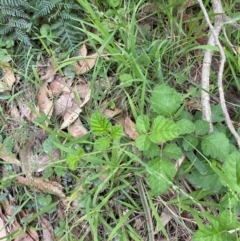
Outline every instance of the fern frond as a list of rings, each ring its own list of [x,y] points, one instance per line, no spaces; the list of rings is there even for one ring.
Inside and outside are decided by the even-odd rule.
[[[31,23],[27,22],[25,19],[11,18],[7,24],[10,26],[19,28],[20,29],[26,29],[30,27],[31,25]]]
[[[22,42],[27,45],[31,45],[30,39],[29,38],[27,34],[25,33],[20,29],[16,29],[15,31],[16,37],[16,39],[21,41]]]
[[[36,11],[33,17],[33,18],[37,18],[41,16],[45,16],[51,12],[51,11],[55,6],[55,2],[52,0],[43,0],[37,7]]]
[[[24,4],[24,5],[29,3],[25,0],[1,0],[1,5],[5,5],[16,6],[20,6]]]
[[[9,25],[4,25],[6,26],[0,27],[0,35],[5,35],[9,33],[15,29],[13,27]]]
[[[14,16],[27,19],[31,18],[28,16],[29,15],[25,13],[22,8],[18,7],[13,8],[8,6],[3,6],[2,5],[1,10],[2,15],[7,16],[12,16],[16,17]]]

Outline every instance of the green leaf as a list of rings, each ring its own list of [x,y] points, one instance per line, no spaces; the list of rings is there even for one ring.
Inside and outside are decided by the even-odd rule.
[[[147,178],[149,183],[149,185],[154,195],[160,195],[164,193],[171,185],[172,184],[172,180],[176,173],[176,169],[175,169],[173,164],[170,162],[162,158],[156,158],[148,163],[148,169],[147,167],[148,174]]]
[[[155,143],[164,142],[175,139],[176,138],[179,136],[179,128],[172,120],[168,120],[162,116],[158,116],[154,121],[152,126],[150,136],[149,136],[151,141]]]
[[[136,121],[136,128],[138,132],[146,134],[149,130],[150,124],[149,117],[145,115],[142,115],[138,116],[138,117]]]
[[[156,112],[159,114],[163,115],[166,117],[168,117],[174,114],[180,106],[182,104],[183,98],[182,94],[179,93],[174,89],[163,84],[161,85],[156,86],[152,92],[151,101],[151,108]]]
[[[222,109],[220,104],[216,105],[211,105],[212,121],[213,123],[220,122],[224,121],[225,119],[225,118],[223,114]]]
[[[110,7],[115,8],[119,6],[121,2],[120,0],[107,0],[107,1],[110,6]]]
[[[211,156],[212,158],[216,158],[219,160],[224,160],[227,156],[229,152],[229,141],[225,134],[221,133],[213,133],[203,138],[201,145],[203,153],[208,156]]]
[[[144,155],[148,158],[151,158],[159,156],[160,152],[160,149],[158,145],[154,143],[151,143],[149,149],[144,151],[143,150]]]
[[[139,136],[138,137],[136,140],[136,145],[139,150],[142,151],[148,150],[151,144],[151,142],[148,136],[144,134],[143,134]]]
[[[220,191],[222,187],[222,185],[217,174],[214,172],[210,166],[205,164],[204,166],[207,171],[207,173],[203,175],[201,174],[196,170],[192,171],[188,178],[191,184],[192,184],[206,191],[209,190],[213,193],[216,193]]]
[[[52,201],[52,199],[51,195],[47,194],[48,195],[42,194],[38,194],[37,196],[37,200],[38,204],[45,207],[46,206],[50,205]]]
[[[51,167],[46,167],[43,172],[43,179],[47,179],[51,177],[53,175],[54,171],[55,170]]]
[[[99,151],[103,151],[107,150],[110,146],[110,141],[111,141],[110,137],[104,136],[105,137],[101,137],[94,142],[94,148]]]
[[[191,151],[196,148],[199,142],[198,138],[194,136],[190,135],[187,135],[186,137],[185,135],[182,143],[182,146],[185,151]]]
[[[9,55],[6,49],[0,49],[0,61],[4,62],[8,62],[12,60],[11,56]]]
[[[90,125],[91,129],[95,135],[104,135],[108,134],[110,129],[111,129],[111,125],[110,121],[106,119],[99,113],[94,113],[96,114],[93,114],[90,121]]]
[[[240,185],[239,187],[240,181],[240,154],[237,150],[236,152],[231,153],[226,160],[222,167],[223,172],[221,178],[220,176],[220,181],[221,181],[223,185],[228,187],[232,190],[237,192],[240,193]]]
[[[122,83],[122,86],[125,87],[130,87],[132,85],[132,81],[133,79],[132,75],[128,74],[121,74],[119,78]]]
[[[111,130],[110,134],[113,139],[120,139],[122,137],[123,133],[123,131],[122,126],[118,125],[116,125],[112,127]]]
[[[206,135],[209,131],[209,123],[207,121],[203,120],[197,120],[195,123],[195,134],[198,135]]]
[[[195,125],[190,121],[186,119],[182,119],[180,120],[176,123],[179,127],[179,134],[182,135],[188,134],[192,133],[195,129]]]
[[[174,143],[172,143],[167,145],[166,145],[163,150],[164,155],[165,155],[170,158],[177,160],[177,159],[181,158],[182,154],[182,153],[181,149]]]

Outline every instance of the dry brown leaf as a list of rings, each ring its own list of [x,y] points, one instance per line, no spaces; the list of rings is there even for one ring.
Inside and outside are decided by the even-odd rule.
[[[136,140],[139,135],[136,129],[136,126],[134,122],[128,117],[125,118],[124,129],[125,132],[131,139]]]
[[[20,184],[27,186],[31,188],[34,188],[38,190],[46,193],[50,193],[57,196],[61,198],[65,198],[65,195],[62,190],[63,190],[63,188],[60,184],[56,182],[43,180],[44,179],[36,177],[26,178],[21,176],[17,176],[16,179]]]
[[[56,78],[50,83],[49,88],[52,92],[53,96],[57,96],[58,95],[62,92],[70,93],[71,91],[69,87],[67,85],[64,79],[62,78]]]
[[[83,44],[80,49],[78,54],[80,55],[78,56],[83,56],[83,57],[87,56],[87,49],[85,44]]]
[[[4,77],[3,78],[3,82],[0,86],[0,88],[4,88],[4,84],[3,83],[5,82],[7,84],[8,90],[11,90],[13,85],[16,80],[14,73],[10,65],[8,64],[10,63],[5,63],[1,62],[1,66],[3,73]]]
[[[72,108],[73,104],[73,100],[74,96],[73,93],[62,93],[61,95],[55,103],[54,108],[54,114],[57,115],[61,115],[65,113],[66,113],[66,111]]]
[[[116,107],[114,110],[109,109],[105,109],[103,112],[104,116],[107,118],[112,118],[122,112],[122,110]]]
[[[90,87],[89,86],[85,81],[81,81],[80,83],[75,86],[75,88],[76,88],[79,95],[81,99],[85,99],[87,95],[88,95],[90,91]]]
[[[42,236],[43,240],[52,241],[54,240],[54,234],[53,229],[49,221],[43,217],[40,217],[41,225],[43,229],[42,232]]]
[[[41,75],[41,80],[44,81],[48,82],[48,83],[52,81],[54,78],[55,71],[56,67],[52,59],[49,59],[47,65],[48,66],[42,65],[39,63],[38,65],[38,69],[42,69],[37,72]],[[45,73],[42,73],[43,72]]]
[[[80,138],[78,137],[80,137],[88,133],[87,129],[83,126],[79,118],[71,125],[70,124],[69,131],[69,132],[72,136]]]
[[[38,97],[38,105],[40,112],[43,112],[50,118],[52,114],[53,110],[53,103],[51,93],[48,88],[48,84],[46,81],[40,89],[39,88]]]
[[[17,108],[15,103],[14,103],[11,108],[10,110],[10,114],[13,119],[17,119],[16,120],[21,118],[20,112],[19,112],[18,108]]]
[[[0,240],[3,241],[7,241],[7,238],[3,238],[7,236],[7,232],[6,231],[4,222],[0,216]]]
[[[90,90],[85,97],[85,98],[81,105],[79,107],[75,102],[73,105],[71,109],[71,110],[68,111],[64,116],[64,121],[61,126],[60,129],[63,129],[67,127],[73,123],[78,117],[79,115],[82,111],[82,107],[89,101],[91,94]]]

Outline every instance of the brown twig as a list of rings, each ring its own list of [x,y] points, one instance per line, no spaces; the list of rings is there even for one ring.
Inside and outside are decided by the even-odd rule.
[[[215,46],[218,46],[221,57],[221,59],[218,74],[218,87],[220,102],[227,125],[237,142],[240,148],[240,137],[236,131],[229,116],[225,100],[222,80],[223,78],[224,66],[226,61],[226,57],[222,46],[218,38],[218,37],[226,19],[226,15],[219,0],[212,0],[213,12],[217,15],[215,16],[214,27],[211,23],[209,17],[205,8],[202,2],[202,0],[198,0],[198,1],[211,32],[209,39],[208,44]],[[208,90],[209,92],[209,84],[210,68],[212,57],[213,51],[208,49],[205,53],[203,66],[202,71],[202,87],[203,89],[202,94],[202,98],[203,118],[210,123],[210,130],[213,131],[213,126],[211,120],[211,115]]]

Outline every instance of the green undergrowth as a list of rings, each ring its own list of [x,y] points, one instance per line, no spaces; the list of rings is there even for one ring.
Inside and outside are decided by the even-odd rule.
[[[211,107],[214,132],[209,134],[209,124],[203,120],[200,108],[189,107],[190,102],[200,102],[201,85],[191,77],[193,67],[198,68],[203,56],[196,51],[205,50],[210,46],[196,44],[193,27],[186,33],[183,15],[183,1],[156,1],[151,2],[143,1],[96,1],[78,0],[76,9],[69,2],[69,7],[64,7],[67,1],[49,1],[49,9],[39,15],[24,4],[28,2],[34,2],[34,6],[42,7],[39,1],[5,1],[1,4],[16,6],[16,10],[7,11],[0,9],[7,14],[5,25],[12,18],[21,17],[26,25],[16,24],[6,30],[1,26],[0,33],[6,34],[1,41],[1,62],[12,62],[16,44],[20,41],[30,45],[27,54],[20,55],[29,66],[20,81],[29,81],[36,86],[40,85],[35,64],[31,65],[31,50],[36,49],[38,59],[43,59],[50,55],[54,58],[58,71],[62,74],[69,73],[68,66],[77,60],[66,49],[73,50],[86,42],[95,50],[102,46],[102,54],[107,54],[109,59],[98,58],[92,72],[83,75],[90,83],[92,92],[91,101],[80,116],[89,133],[80,138],[74,138],[65,131],[59,131],[59,120],[46,120],[46,116],[40,116],[34,123],[34,128],[40,128],[48,133],[48,138],[43,142],[41,151],[49,153],[56,149],[61,151],[61,159],[56,162],[50,162],[42,174],[43,179],[60,179],[69,204],[65,211],[65,215],[56,223],[54,230],[57,240],[154,240],[161,239],[172,240],[170,229],[183,230],[173,237],[178,241],[190,236],[195,241],[212,241],[239,240],[240,190],[240,154],[235,140],[226,125],[220,104],[212,103]],[[8,176],[2,177],[1,187],[3,195],[0,202],[10,193],[15,193],[18,205],[11,220],[23,209],[35,210],[34,214],[27,216],[22,222],[26,231],[30,226],[39,231],[39,220],[42,214],[52,215],[57,209],[57,201],[52,194],[40,194],[18,184],[15,180],[17,173],[9,164],[1,163],[8,169]],[[227,62],[224,76],[227,80],[226,87],[238,92],[239,58],[231,52],[231,48],[226,44],[226,51]],[[128,117],[133,124],[131,131],[135,133],[135,138],[131,138],[116,117],[109,119],[103,116],[101,102],[106,99],[110,107],[120,107],[124,118]],[[56,44],[60,35],[54,27],[62,17],[61,8],[63,12],[73,10],[74,14],[65,19],[71,21],[69,44],[62,38],[63,44],[58,48]],[[0,134],[6,152],[13,152],[14,135],[8,137],[6,128],[2,127]],[[111,82],[107,93],[95,88],[95,84],[100,78]],[[213,70],[210,94],[213,98],[218,96],[216,75]],[[228,103],[231,110],[231,116],[236,122],[240,118],[233,99],[229,99]],[[170,224],[164,225],[161,214],[173,206]],[[40,26],[39,17],[44,18],[50,12],[54,18]],[[9,119],[2,106],[0,122],[4,125]],[[20,135],[25,139],[28,128],[23,120]],[[197,20],[204,18],[197,7],[193,11]],[[18,35],[12,37],[12,32],[21,30],[24,34],[21,40]],[[227,27],[227,33],[236,37],[240,33],[234,33]],[[136,222],[140,220],[145,228],[137,228]],[[82,18],[74,11],[78,9],[82,14]],[[227,4],[224,9],[231,14]],[[198,25],[200,32],[205,26]],[[232,1],[228,6],[236,7]],[[16,238],[20,233],[11,235]],[[35,31],[39,26],[40,32]],[[218,55],[217,48],[214,54]],[[32,28],[28,31],[30,24]]]

